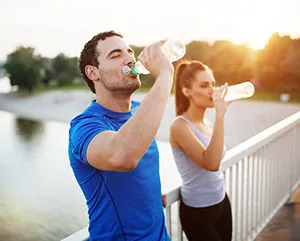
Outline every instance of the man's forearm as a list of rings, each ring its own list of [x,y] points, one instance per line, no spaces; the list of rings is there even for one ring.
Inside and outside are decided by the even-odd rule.
[[[134,162],[138,162],[144,154],[149,147],[153,140],[155,136],[160,125],[170,92],[172,85],[172,77],[173,77],[171,73],[165,73],[158,78],[149,92],[145,97],[138,109],[132,117],[121,127],[117,133],[114,138],[114,146],[120,150],[124,150],[129,157]]]

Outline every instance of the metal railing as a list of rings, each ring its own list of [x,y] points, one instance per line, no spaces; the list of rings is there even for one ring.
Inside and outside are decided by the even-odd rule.
[[[283,204],[290,198],[292,193],[300,184],[300,112],[299,112],[281,121],[253,137],[231,149],[227,153],[221,166],[221,169],[224,175],[226,190],[231,201],[233,216],[233,241],[254,240]],[[172,240],[179,241],[185,240],[180,224],[178,216],[178,202],[180,195],[179,188],[167,194],[166,203],[166,224],[168,232]],[[175,228],[176,232],[172,232]]]
[[[300,183],[300,111],[299,111],[233,148],[228,151],[221,165],[221,170],[224,175],[226,190],[231,201],[233,218],[233,241],[254,240],[283,204],[288,201],[292,193]],[[180,187],[166,194],[166,205],[165,212],[167,229],[170,236],[173,241],[179,241],[186,240],[181,228],[178,214],[178,210],[180,195]],[[88,232],[86,228],[66,238],[62,241],[84,241],[88,240]]]

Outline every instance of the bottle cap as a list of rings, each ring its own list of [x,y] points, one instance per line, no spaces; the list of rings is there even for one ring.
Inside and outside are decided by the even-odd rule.
[[[140,73],[137,68],[138,67],[134,66],[131,68],[131,73],[135,75],[139,75]]]
[[[123,74],[128,75],[131,73],[131,68],[128,66],[124,66],[122,69]]]

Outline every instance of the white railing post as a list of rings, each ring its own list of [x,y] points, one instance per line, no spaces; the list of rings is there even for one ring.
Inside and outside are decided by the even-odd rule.
[[[172,205],[166,207],[166,225],[167,231],[170,237],[172,236],[171,221],[171,206]]]
[[[183,239],[183,233],[181,224],[179,215],[180,203],[178,200],[177,205],[178,213],[177,217],[178,217],[177,229],[177,233],[178,241],[182,241]]]

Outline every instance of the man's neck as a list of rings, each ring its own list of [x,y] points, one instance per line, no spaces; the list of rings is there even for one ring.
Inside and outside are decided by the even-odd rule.
[[[113,111],[118,112],[129,112],[131,109],[131,95],[123,95],[119,93],[111,93],[111,92],[106,94],[102,93],[98,95],[97,93],[96,96],[96,103],[97,103],[106,108]]]

